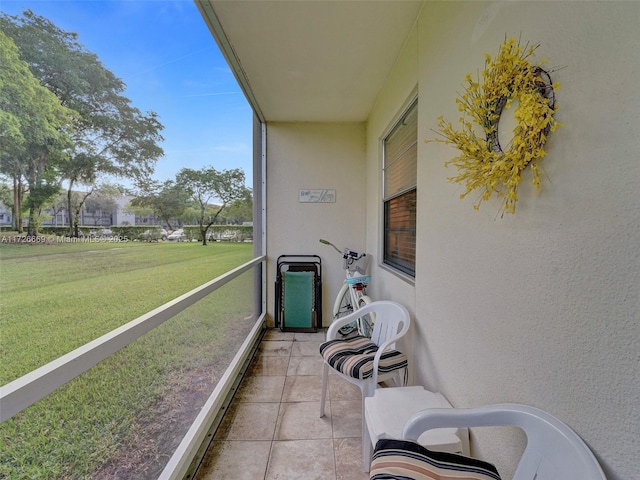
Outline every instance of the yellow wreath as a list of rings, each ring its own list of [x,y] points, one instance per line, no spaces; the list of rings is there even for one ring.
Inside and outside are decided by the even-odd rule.
[[[556,106],[554,90],[559,88],[558,84],[552,84],[548,73],[539,66],[535,66],[529,61],[538,45],[522,48],[515,39],[505,39],[496,58],[492,60],[490,54],[485,54],[485,68],[482,73],[483,84],[473,81],[471,74],[467,74],[465,93],[455,100],[463,116],[458,119],[462,127],[459,132],[441,116],[438,120],[439,133],[443,138],[436,141],[454,145],[461,151],[460,155],[445,163],[446,167],[453,164],[459,171],[458,176],[447,178],[450,182],[465,183],[466,191],[459,197],[463,198],[473,190],[480,189],[481,194],[474,206],[477,211],[482,200],[487,200],[495,193],[504,199],[503,212],[514,213],[523,170],[530,164],[533,174],[533,184],[538,192],[540,185],[540,177],[537,162],[545,156],[544,147],[548,134],[561,125],[553,119]],[[513,114],[517,123],[512,141],[503,149],[498,139],[498,123],[503,110],[510,107],[514,99],[520,102]],[[481,126],[484,132],[484,139],[476,135],[472,121]]]

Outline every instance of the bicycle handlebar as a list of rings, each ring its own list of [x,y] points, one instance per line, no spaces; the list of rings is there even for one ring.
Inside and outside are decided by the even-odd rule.
[[[324,244],[332,247],[346,259],[353,260],[351,259],[357,260],[367,255],[365,254],[367,253],[361,254],[348,248],[341,250],[329,241],[324,239],[320,239],[319,241]]]
[[[345,248],[344,250],[341,250],[328,240],[321,238],[320,243],[331,246],[337,252],[347,261],[350,263],[356,260],[360,260],[362,257],[366,257],[368,255],[365,253],[359,253],[349,248]]]
[[[329,241],[324,239],[320,239],[319,241],[324,244],[333,247],[336,251],[342,255],[343,255],[343,252],[330,242]]]
[[[326,239],[320,239],[319,241],[324,244],[333,247],[337,252],[341,254],[344,260],[344,269],[353,272],[357,272],[364,275],[367,272],[371,257],[364,253],[361,254],[348,248],[346,248],[342,251]]]

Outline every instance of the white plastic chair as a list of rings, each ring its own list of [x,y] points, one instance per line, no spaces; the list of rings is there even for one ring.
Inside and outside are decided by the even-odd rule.
[[[373,371],[371,377],[363,379],[355,378],[332,368],[326,360],[323,365],[322,394],[320,410],[320,417],[324,416],[327,391],[329,368],[343,379],[358,386],[362,393],[362,410],[363,414],[362,427],[363,460],[368,464],[371,453],[371,447],[364,417],[364,398],[373,396],[378,384],[383,381],[396,378],[399,385],[403,385],[406,372],[406,367],[389,372],[379,373],[380,358],[383,352],[395,349],[397,341],[406,334],[410,326],[410,316],[405,307],[400,304],[389,301],[375,301],[348,315],[335,320],[328,329],[326,339],[328,341],[342,339],[339,329],[368,313],[375,313],[375,322],[371,339],[378,347],[373,363]],[[400,372],[405,373],[401,377]]]
[[[405,425],[402,438],[415,441],[425,431],[435,428],[502,426],[515,426],[521,428],[527,436],[527,444],[512,480],[606,480],[604,473],[592,452],[578,435],[568,426],[548,413],[533,407],[517,404],[498,404],[468,409],[429,409],[416,413]]]

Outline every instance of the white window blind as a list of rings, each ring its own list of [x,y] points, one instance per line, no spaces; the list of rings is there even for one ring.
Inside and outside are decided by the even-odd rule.
[[[383,262],[388,265],[410,276],[415,276],[416,214],[417,154],[417,99],[410,106],[383,141],[383,195],[384,209]]]

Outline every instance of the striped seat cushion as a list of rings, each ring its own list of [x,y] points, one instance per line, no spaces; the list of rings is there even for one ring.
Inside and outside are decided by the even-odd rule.
[[[370,480],[501,480],[497,470],[492,464],[475,459],[451,453],[431,451],[414,442],[401,440],[381,439],[376,445],[370,469]]]
[[[334,369],[348,376],[362,380],[371,377],[373,373],[373,359],[379,347],[367,337],[357,336],[352,338],[341,340],[333,340],[323,343],[320,347],[320,352],[325,361]],[[380,374],[394,371],[403,368],[407,366],[407,356],[400,351],[391,349],[384,352],[381,356],[378,372]]]

